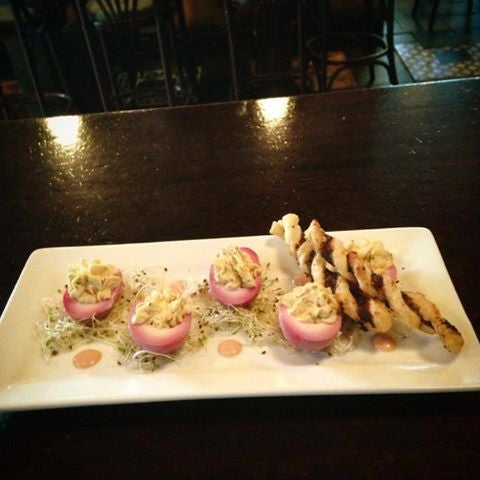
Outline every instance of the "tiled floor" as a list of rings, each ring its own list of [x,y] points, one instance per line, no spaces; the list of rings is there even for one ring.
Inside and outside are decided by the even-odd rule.
[[[428,25],[432,9],[433,0],[420,0],[419,6],[416,17],[412,17],[413,0],[397,0],[395,19],[396,42],[406,43],[413,41],[417,41],[425,47],[441,47],[480,42],[480,0],[473,0],[473,15],[467,16],[467,0],[441,0],[432,33],[428,31]]]
[[[434,25],[431,33],[428,28],[434,0],[420,0],[416,16],[412,16],[414,0],[397,0],[395,9],[394,38],[397,51],[396,58],[396,64],[400,85],[417,81],[480,75],[480,61],[477,53],[480,42],[480,0],[473,0],[473,15],[467,15],[467,0],[441,0]],[[385,85],[389,83],[383,68],[377,68],[376,86]],[[366,80],[367,71],[355,72],[360,84]]]

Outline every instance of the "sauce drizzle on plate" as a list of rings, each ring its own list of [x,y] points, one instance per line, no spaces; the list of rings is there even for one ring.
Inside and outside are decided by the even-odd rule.
[[[378,333],[373,336],[372,341],[374,348],[380,351],[385,352],[390,352],[395,350],[397,346],[397,342],[396,342],[395,338],[388,334],[384,333]]]
[[[219,343],[217,350],[220,355],[226,357],[232,357],[238,355],[241,351],[243,347],[241,343],[234,339],[227,339]]]
[[[99,362],[102,356],[101,352],[95,349],[86,349],[77,353],[73,358],[73,363],[76,368],[80,369],[84,369],[89,368],[93,366]]]

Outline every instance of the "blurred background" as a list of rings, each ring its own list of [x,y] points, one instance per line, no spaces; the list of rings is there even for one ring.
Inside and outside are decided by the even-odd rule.
[[[7,119],[194,104],[298,94],[475,76],[480,75],[480,0],[136,0],[0,0],[0,50],[1,114]]]

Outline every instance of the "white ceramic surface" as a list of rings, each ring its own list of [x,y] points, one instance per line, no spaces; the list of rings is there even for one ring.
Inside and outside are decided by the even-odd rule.
[[[371,345],[370,335],[366,334],[357,349],[344,356],[331,357],[296,353],[274,346],[263,348],[246,345],[239,356],[231,358],[219,357],[216,348],[221,338],[212,338],[205,349],[180,361],[171,363],[152,373],[143,373],[116,365],[117,352],[101,343],[93,345],[104,353],[101,363],[89,369],[77,370],[72,363],[73,352],[46,359],[41,356],[39,339],[34,328],[42,317],[40,303],[44,297],[59,297],[58,289],[63,287],[68,266],[82,258],[98,258],[115,264],[122,269],[139,269],[152,266],[167,267],[169,278],[190,278],[200,281],[207,276],[210,263],[222,245],[233,244],[250,247],[258,253],[263,263],[270,262],[280,278],[288,280],[297,270],[294,259],[290,257],[283,242],[270,236],[249,237],[138,244],[51,248],[36,250],[29,258],[0,319],[0,410],[9,410],[184,399],[261,396],[384,393],[447,391],[480,389],[480,347],[472,327],[462,307],[431,232],[423,228],[394,228],[372,230],[331,232],[343,241],[363,238],[380,239],[394,255],[402,289],[421,292],[438,305],[444,316],[460,330],[465,339],[464,349],[457,357],[445,351],[438,337],[415,332],[399,343],[397,351],[389,353],[376,352]]]

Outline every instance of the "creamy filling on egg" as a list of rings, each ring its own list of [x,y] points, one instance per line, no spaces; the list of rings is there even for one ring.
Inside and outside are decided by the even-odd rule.
[[[185,298],[181,295],[175,292],[169,287],[161,290],[155,290],[145,297],[144,301],[138,304],[134,315],[130,321],[134,324],[149,324],[159,328],[170,328],[174,327],[182,322],[184,315],[190,313]]]
[[[382,242],[377,240],[374,241],[365,239],[360,241],[351,243],[347,250],[350,252],[356,252],[360,259],[367,263],[372,271],[377,274],[381,274],[386,270],[393,266],[393,257],[391,253],[386,250]]]
[[[240,288],[253,288],[256,284],[256,279],[260,272],[260,268],[251,258],[248,254],[242,251],[237,247],[233,246],[229,246],[222,249],[220,253],[215,260],[213,264],[215,280],[227,288],[233,290]]]
[[[110,299],[113,294],[113,290],[119,286],[121,282],[121,278],[118,274],[118,269],[113,265],[104,263],[97,259],[90,261],[83,259],[80,264],[70,267],[68,274],[68,283],[67,288],[70,296],[82,303],[95,303]]]
[[[312,282],[295,288],[281,298],[280,303],[286,307],[289,314],[298,321],[305,323],[323,323],[330,324],[334,323],[337,319],[339,308],[338,304],[330,288],[325,288],[316,283]]]

